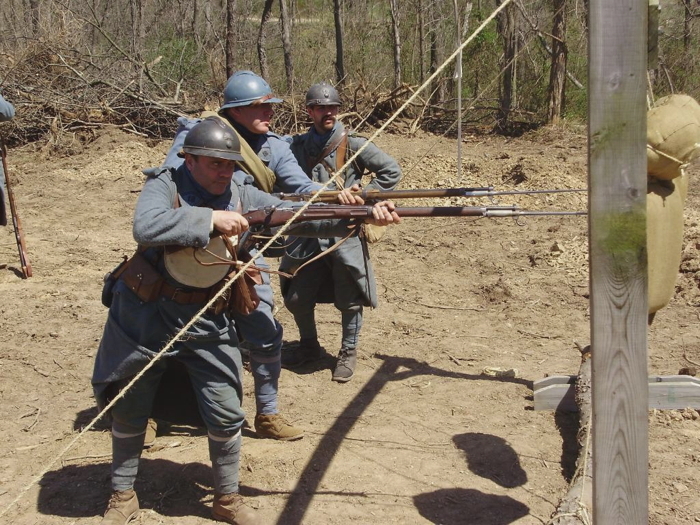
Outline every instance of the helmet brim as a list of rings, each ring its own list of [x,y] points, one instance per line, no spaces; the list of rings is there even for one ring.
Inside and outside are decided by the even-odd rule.
[[[220,107],[219,113],[224,110],[230,108],[237,107],[241,107],[253,105],[257,103],[260,105],[265,104],[273,104],[280,103],[284,102],[283,99],[273,97],[258,103],[260,98],[242,100],[240,101],[233,101],[225,104]]]
[[[228,151],[219,150],[215,150],[207,148],[198,148],[188,147],[185,151],[185,148],[178,153],[178,157],[184,157],[185,152],[193,155],[237,161],[243,161],[244,158],[241,154]]]

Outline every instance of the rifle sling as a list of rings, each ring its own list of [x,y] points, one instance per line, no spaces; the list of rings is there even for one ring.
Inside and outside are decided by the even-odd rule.
[[[336,168],[339,160],[340,160],[341,166],[345,163],[345,159],[347,147],[347,142],[348,130],[344,128],[341,133],[330,142],[326,146],[319,156],[314,159],[309,161],[310,170],[318,164],[322,164],[327,169],[331,175],[335,175],[335,168],[331,167],[329,163],[324,159],[337,149],[336,162]],[[342,190],[342,186],[337,183],[335,184]]]

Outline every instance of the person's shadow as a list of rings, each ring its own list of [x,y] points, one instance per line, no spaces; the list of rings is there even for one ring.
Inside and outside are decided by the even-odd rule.
[[[135,487],[142,510],[152,510],[163,516],[174,518],[188,516],[195,516],[209,519],[211,513],[210,505],[213,493],[211,468],[208,464],[198,463],[176,463],[172,461],[160,459],[148,459],[142,457],[139,466],[139,473]],[[110,486],[110,462],[100,464],[80,465],[68,465],[45,474],[39,483],[40,488],[37,505],[38,512],[46,515],[76,518],[83,518],[102,515],[105,511],[111,491]],[[258,495],[259,491],[241,486],[241,495],[252,496]]]

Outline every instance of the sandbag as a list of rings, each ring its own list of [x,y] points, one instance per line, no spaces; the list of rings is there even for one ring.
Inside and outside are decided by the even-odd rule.
[[[683,208],[687,192],[688,176],[684,174],[672,181],[667,181],[648,184],[647,199],[647,242],[648,264],[648,314],[654,313],[668,304],[675,293],[675,285],[681,261],[683,238]]]
[[[700,155],[700,105],[693,99],[686,95],[671,95],[658,100],[656,106],[647,112],[647,171],[649,176],[663,180],[671,180],[679,176],[683,167],[692,160]]]
[[[654,106],[671,105],[681,108],[694,114],[696,118],[700,121],[700,104],[695,99],[688,95],[682,94],[674,94],[659,98]]]

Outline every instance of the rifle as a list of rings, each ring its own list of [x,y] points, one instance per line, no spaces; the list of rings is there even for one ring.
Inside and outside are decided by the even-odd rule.
[[[17,212],[12,188],[11,187],[9,173],[7,166],[6,158],[7,154],[4,142],[0,141],[0,155],[2,159],[2,166],[4,171],[7,190],[15,236],[19,253],[22,275],[24,279],[28,278],[32,276],[32,269],[27,256],[23,232],[20,219]]]
[[[365,200],[387,200],[411,198],[471,197],[491,197],[501,195],[532,194],[566,193],[573,192],[585,192],[587,189],[564,189],[542,190],[507,190],[497,191],[491,186],[486,187],[467,187],[461,188],[427,189],[387,190],[367,189],[351,192],[352,195],[358,196]],[[278,193],[273,195],[283,200],[296,201],[308,201],[315,197],[315,202],[336,202],[340,191],[335,190],[301,193],[297,194],[291,193]]]
[[[394,210],[401,217],[509,217],[559,215],[586,215],[586,211],[541,211],[523,210],[515,206],[455,206],[453,207],[398,207]],[[372,206],[366,205],[344,205],[322,204],[318,205],[310,204],[293,222],[301,222],[328,219],[364,219],[372,217]],[[243,214],[251,227],[262,229],[272,228],[284,225],[288,221],[298,212],[300,208],[283,208],[270,206],[257,209],[252,209]]]

